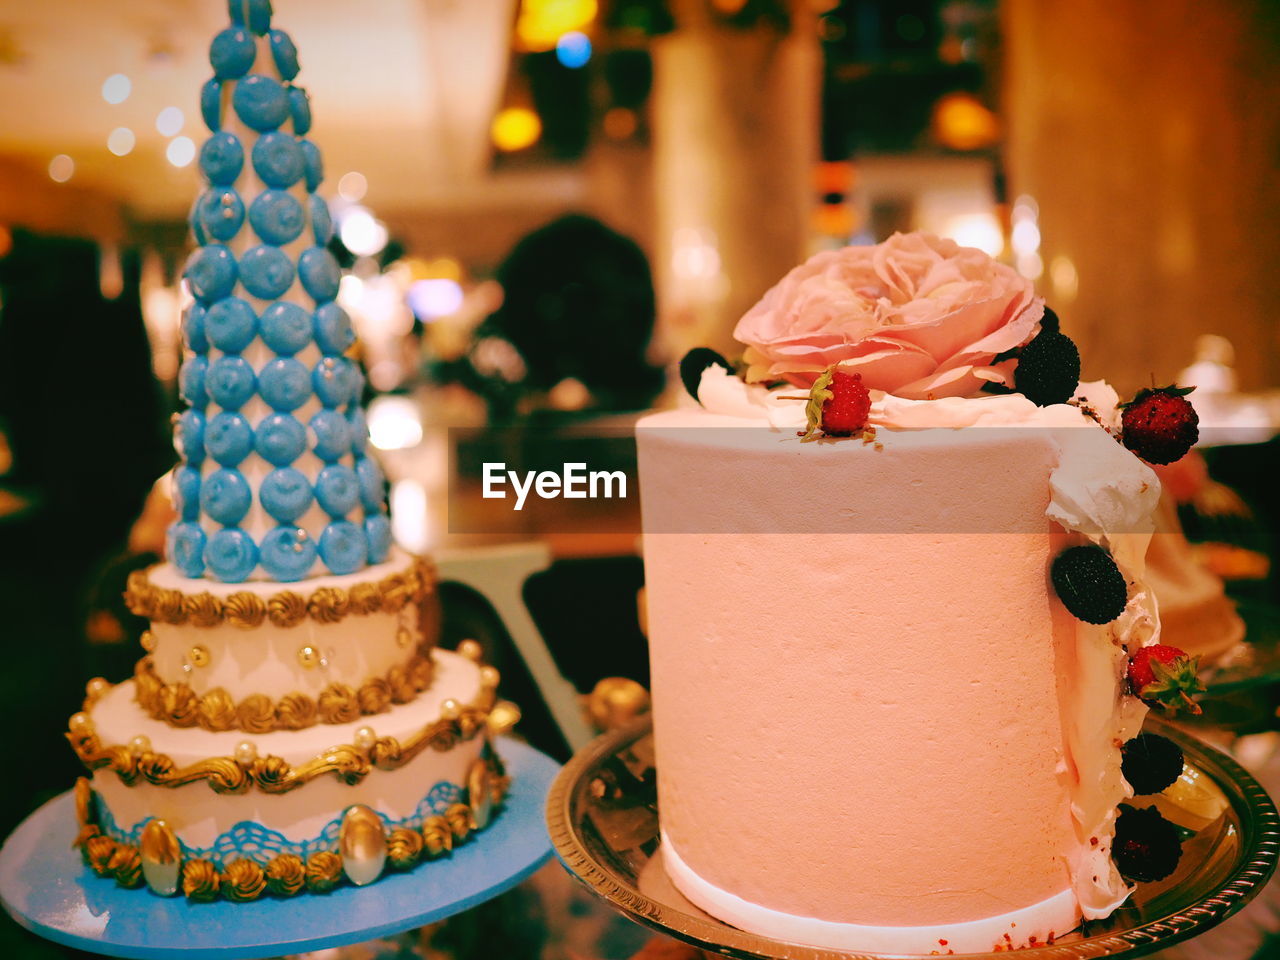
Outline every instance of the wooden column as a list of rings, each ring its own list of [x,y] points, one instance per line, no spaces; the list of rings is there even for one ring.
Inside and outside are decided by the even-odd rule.
[[[1167,382],[1191,359],[1194,338],[1200,333],[1220,333],[1234,341],[1242,388],[1256,388],[1280,382],[1277,329],[1280,305],[1280,116],[1274,92],[1280,88],[1280,9],[1267,0],[1210,3],[1188,0],[1008,0],[1003,4],[1008,68],[1006,76],[1010,193],[1030,193],[1038,203],[1045,273],[1040,286],[1082,348],[1086,377],[1106,376],[1124,393],[1150,381]],[[1078,291],[1073,299],[1067,262],[1074,266]]]
[[[714,18],[709,0],[671,0],[678,29],[653,43],[655,83],[652,104],[655,212],[655,274],[659,298],[659,339],[669,358],[677,357],[690,346],[707,343],[735,356],[742,349],[730,339],[735,321],[776,281],[805,256],[811,198],[810,170],[817,157],[820,65],[817,36],[810,4],[792,3],[792,28],[786,33],[764,25],[747,30],[731,28]]]

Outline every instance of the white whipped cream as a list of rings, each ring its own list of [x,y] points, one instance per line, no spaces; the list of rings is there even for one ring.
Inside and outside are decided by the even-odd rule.
[[[1096,420],[1073,403],[1039,407],[1020,394],[913,401],[871,390],[869,421],[886,441],[893,431],[974,427],[1048,427],[1059,448],[1059,462],[1050,475],[1051,498],[1045,514],[1069,532],[1107,548],[1131,587],[1126,610],[1114,622],[1099,626],[1077,621],[1073,686],[1064,692],[1064,753],[1058,769],[1069,795],[1077,845],[1065,855],[1082,913],[1088,920],[1108,916],[1132,891],[1119,874],[1110,855],[1118,803],[1134,794],[1122,775],[1120,744],[1138,734],[1148,708],[1139,699],[1122,693],[1129,652],[1159,641],[1159,619],[1153,594],[1144,581],[1145,557],[1161,487],[1155,473],[1107,432],[1119,423],[1118,396],[1104,381],[1081,383],[1074,397],[1093,411]],[[786,386],[770,389],[745,382],[716,365],[703,371],[698,391],[700,404],[710,413],[781,431],[801,430],[806,426],[805,408],[803,387]]]

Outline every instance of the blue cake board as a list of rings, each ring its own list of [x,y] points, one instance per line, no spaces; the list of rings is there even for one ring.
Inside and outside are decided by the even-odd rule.
[[[513,781],[502,812],[481,832],[443,859],[421,863],[408,872],[385,875],[368,888],[345,885],[325,895],[304,894],[284,900],[268,896],[250,903],[190,903],[182,897],[161,898],[145,888],[129,890],[91,872],[72,845],[77,829],[73,795],[67,792],[41,806],[18,827],[0,849],[0,902],[18,923],[42,937],[89,952],[146,960],[177,958],[262,958],[344,945],[399,932],[439,920],[483,903],[515,886],[551,858],[552,849],[543,817],[546,795],[559,767],[552,759],[520,742],[502,737],[497,746]]]

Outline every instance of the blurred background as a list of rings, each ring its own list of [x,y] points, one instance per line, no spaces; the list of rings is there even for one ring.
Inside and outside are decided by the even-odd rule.
[[[520,589],[561,673],[585,696],[602,677],[625,676],[647,684],[634,505],[616,507],[606,523],[589,514],[499,525],[459,473],[508,426],[542,425],[629,458],[626,436],[637,412],[675,401],[674,365],[689,347],[709,344],[734,358],[733,323],[784,273],[814,251],[924,229],[985,250],[1033,280],[1082,350],[1085,379],[1108,378],[1124,396],[1154,381],[1196,383],[1213,483],[1187,492],[1179,512],[1192,540],[1218,545],[1201,557],[1246,600],[1270,602],[1277,426],[1280,422],[1280,109],[1280,6],[1269,0],[413,0],[275,0],[275,20],[298,44],[336,230],[331,246],[344,269],[339,298],[360,334],[371,435],[388,471],[395,538],[408,549],[442,554],[516,540],[542,543],[548,560]],[[167,518],[152,485],[172,466],[185,258],[194,246],[186,218],[200,186],[195,156],[206,135],[196,96],[209,74],[208,41],[227,21],[222,0],[0,1],[0,653],[4,730],[21,728],[30,775],[0,791],[0,836],[77,774],[61,734],[89,676],[129,674],[140,627],[117,598],[128,571],[156,560]],[[563,758],[567,744],[481,590],[458,588],[446,613],[452,639],[486,633],[534,742]],[[538,457],[503,445],[508,461]]]

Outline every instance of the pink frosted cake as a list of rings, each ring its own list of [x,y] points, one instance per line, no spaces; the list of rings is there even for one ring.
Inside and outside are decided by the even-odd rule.
[[[729,923],[770,937],[846,950],[919,953],[987,951],[1044,942],[1114,910],[1130,894],[1130,879],[1152,878],[1165,867],[1127,860],[1115,837],[1119,805],[1135,796],[1122,771],[1122,744],[1136,736],[1150,703],[1180,700],[1194,685],[1175,650],[1152,683],[1138,674],[1160,652],[1158,612],[1143,579],[1144,556],[1160,489],[1154,473],[1121,442],[1116,395],[1102,383],[1078,384],[1079,356],[1027,281],[979,252],[936,238],[912,235],[819,255],[787,276],[740,322],[735,335],[746,344],[747,383],[708,351],[695,351],[681,369],[698,403],[642,419],[638,432],[663,861],[673,882],[694,904]],[[1142,426],[1134,426],[1131,446],[1142,448]]]

